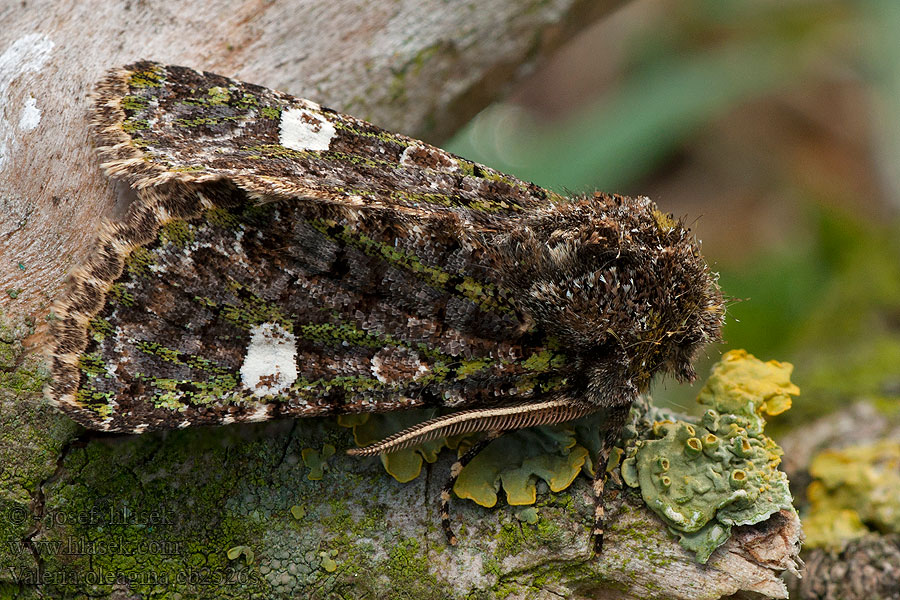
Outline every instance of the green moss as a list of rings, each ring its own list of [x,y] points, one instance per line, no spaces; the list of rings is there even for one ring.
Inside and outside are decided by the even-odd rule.
[[[29,548],[18,545],[37,524],[34,500],[42,483],[54,473],[59,455],[65,446],[77,433],[78,426],[43,401],[42,389],[49,381],[49,372],[42,356],[27,349],[23,340],[34,333],[34,323],[29,319],[13,319],[0,312],[0,518],[0,579],[7,579],[12,569],[26,574],[35,572],[37,565]]]
[[[132,592],[149,599],[178,597],[209,598],[245,598],[270,591],[259,573],[256,557],[262,529],[259,520],[233,515],[225,503],[246,471],[232,473],[217,464],[223,441],[231,450],[231,458],[248,467],[254,464],[252,453],[259,451],[259,445],[236,446],[226,430],[189,432],[177,432],[163,441],[152,435],[133,437],[126,444],[92,443],[74,450],[64,457],[64,473],[78,473],[77,480],[63,478],[46,487],[45,515],[52,515],[42,530],[44,570],[54,583],[43,589],[50,597],[81,597],[88,592],[101,596],[110,595],[116,577],[129,577]],[[52,543],[77,544],[74,553],[47,551]],[[239,586],[229,585],[228,574],[245,583]],[[89,575],[98,585],[87,585]]]
[[[397,591],[401,590],[411,598],[443,597],[451,597],[446,585],[438,580],[430,570],[428,562],[423,555],[420,543],[416,538],[399,539],[390,551],[389,558],[385,565],[385,572],[391,579]]]
[[[40,393],[49,379],[49,372],[45,364],[38,355],[28,353],[23,343],[24,338],[34,333],[34,324],[29,320],[14,321],[7,319],[4,313],[0,310],[0,390],[7,390],[13,393],[23,394]]]

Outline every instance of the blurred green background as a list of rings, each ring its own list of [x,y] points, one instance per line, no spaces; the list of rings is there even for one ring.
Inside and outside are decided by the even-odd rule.
[[[605,191],[653,197],[663,210],[685,218],[699,238],[725,293],[735,301],[729,305],[724,346],[711,348],[698,370],[702,375],[725,348],[745,348],[760,358],[792,361],[802,393],[793,410],[775,420],[775,430],[810,420],[856,398],[869,398],[890,411],[900,405],[900,73],[900,3],[896,0],[827,1],[773,0],[636,0],[574,39],[528,77],[505,100],[486,109],[446,146],[451,151],[561,192]],[[667,379],[654,387],[654,398],[692,412],[698,387],[682,387]]]

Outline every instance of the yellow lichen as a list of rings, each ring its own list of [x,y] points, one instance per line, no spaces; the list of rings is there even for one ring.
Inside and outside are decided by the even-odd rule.
[[[810,505],[809,516],[803,520],[807,538],[807,545],[839,549],[848,541],[869,532],[869,527],[880,532],[900,532],[900,442],[883,441],[875,444],[823,451],[812,460],[809,471],[815,479],[806,490]]]
[[[733,350],[726,353],[714,367],[709,378],[698,396],[698,402],[715,407],[721,412],[740,414],[764,413],[770,415],[777,415],[791,408],[791,396],[800,394],[800,389],[789,380],[794,366],[789,363],[772,360],[764,362],[743,350]]]

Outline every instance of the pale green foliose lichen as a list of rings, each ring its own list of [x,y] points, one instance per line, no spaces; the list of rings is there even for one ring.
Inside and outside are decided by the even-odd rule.
[[[731,351],[717,364],[697,400],[710,407],[700,419],[675,418],[653,407],[642,416],[644,424],[638,427],[626,446],[626,457],[622,466],[623,479],[628,486],[639,488],[647,505],[663,519],[685,547],[695,552],[698,562],[705,563],[713,551],[728,539],[732,526],[759,523],[781,509],[793,510],[787,476],[777,469],[782,451],[764,432],[765,421],[760,413],[778,414],[790,406],[790,396],[800,392],[789,380],[791,365],[774,361],[764,363],[743,351]]]
[[[301,451],[301,456],[304,463],[310,470],[307,476],[310,481],[317,481],[323,478],[328,459],[335,454],[336,448],[331,444],[325,443],[321,451],[313,448],[303,448]]]

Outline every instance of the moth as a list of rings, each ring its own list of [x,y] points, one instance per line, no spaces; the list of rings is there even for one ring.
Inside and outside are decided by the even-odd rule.
[[[56,304],[51,332],[52,401],[80,424],[98,430],[138,433],[157,429],[429,407],[455,411],[349,453],[368,457],[459,432],[485,432],[485,436],[454,466],[441,500],[442,525],[454,544],[447,511],[451,486],[463,465],[502,431],[568,421],[602,410],[608,414],[593,487],[597,502],[593,534],[598,551],[602,544],[604,468],[634,399],[662,372],[693,380],[692,357],[708,342],[718,339],[725,312],[721,293],[688,228],[646,199],[600,194],[565,197],[418,141],[293,96],[206,72],[139,61],[108,73],[97,85],[91,119],[103,170],[135,197],[124,220],[103,223],[91,258],[73,271],[66,296]]]

